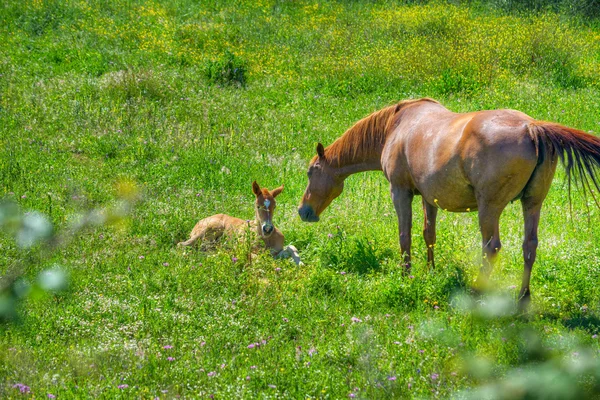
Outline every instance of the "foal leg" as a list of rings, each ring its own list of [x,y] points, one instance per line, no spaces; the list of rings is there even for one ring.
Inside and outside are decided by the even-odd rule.
[[[488,206],[482,205],[479,208],[479,215],[480,229],[482,236],[482,245],[483,261],[479,276],[477,280],[477,285],[479,289],[484,289],[487,285],[488,279],[494,264],[497,255],[501,248],[499,228],[499,220],[502,209],[493,208]]]
[[[542,203],[529,198],[524,198],[521,200],[524,219],[524,236],[523,247],[524,269],[521,289],[519,295],[519,306],[521,310],[525,310],[530,302],[530,290],[529,286],[532,267],[536,258],[536,252],[538,244],[538,238],[537,233]]]
[[[412,191],[394,187],[392,187],[391,194],[394,206],[397,214],[399,227],[399,238],[400,246],[406,273],[409,273],[411,268],[411,239],[412,217],[412,201],[414,196]]]
[[[427,248],[427,254],[428,264],[431,268],[435,268],[434,259],[434,248],[436,241],[436,227],[437,207],[433,206],[428,203],[423,198],[424,220],[424,225],[423,234],[424,238]]]
[[[191,246],[195,245],[199,241],[201,243],[205,241],[215,240],[222,235],[222,231],[220,234],[213,229],[211,229],[210,224],[206,222],[206,219],[200,221],[194,228],[191,233],[190,238],[186,241],[180,242],[176,245],[180,247],[185,246]]]
[[[189,240],[181,242],[180,242],[176,245],[182,247],[185,246],[191,246],[195,244],[199,239],[203,238],[204,234],[203,233],[201,234],[195,235],[190,238]]]

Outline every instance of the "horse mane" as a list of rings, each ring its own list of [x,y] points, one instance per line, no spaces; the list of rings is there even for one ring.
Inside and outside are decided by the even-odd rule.
[[[325,157],[330,164],[339,167],[353,163],[367,158],[375,152],[380,152],[389,135],[397,125],[399,120],[398,115],[401,110],[406,107],[413,104],[424,101],[440,104],[437,101],[429,98],[416,99],[404,100],[374,112],[356,123],[330,145],[325,150]]]

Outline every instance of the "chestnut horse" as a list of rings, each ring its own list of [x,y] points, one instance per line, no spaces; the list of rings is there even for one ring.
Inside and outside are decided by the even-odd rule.
[[[600,167],[600,139],[582,131],[549,122],[538,121],[521,112],[512,110],[492,110],[458,114],[450,111],[434,100],[425,98],[416,100],[406,100],[373,113],[358,122],[326,149],[319,142],[316,156],[311,160],[308,171],[309,182],[298,211],[302,221],[316,222],[323,211],[343,190],[345,179],[351,174],[372,170],[382,170],[390,184],[392,200],[398,217],[400,246],[406,268],[410,269],[412,213],[411,205],[414,195],[421,195],[424,212],[424,237],[428,253],[428,263],[434,264],[435,227],[438,208],[454,212],[478,211],[480,229],[482,237],[483,263],[478,281],[481,286],[486,283],[496,255],[501,247],[499,227],[500,215],[509,202],[519,199],[522,205],[525,229],[523,247],[524,271],[519,299],[522,308],[530,302],[529,282],[538,243],[537,232],[542,204],[549,190],[559,157],[565,167],[570,184],[573,177],[582,184],[584,191],[598,186],[595,168]]]

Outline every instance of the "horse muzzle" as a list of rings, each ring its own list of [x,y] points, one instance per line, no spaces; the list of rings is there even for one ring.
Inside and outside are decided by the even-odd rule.
[[[307,222],[318,222],[319,220],[319,216],[317,216],[311,206],[307,205],[302,205],[298,210],[299,215],[302,221]]]
[[[262,227],[263,236],[265,236],[266,237],[271,235],[272,234],[274,230],[274,226],[270,224],[263,224]]]

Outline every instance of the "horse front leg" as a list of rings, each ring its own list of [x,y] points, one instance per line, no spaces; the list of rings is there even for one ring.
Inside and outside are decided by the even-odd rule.
[[[422,200],[424,212],[424,225],[423,234],[424,238],[427,248],[427,263],[431,268],[435,268],[434,257],[434,248],[436,241],[436,227],[437,207],[431,205],[423,198]]]
[[[409,273],[411,268],[411,239],[412,217],[412,202],[414,195],[412,191],[392,186],[391,191],[392,200],[398,217],[399,233],[399,239],[401,252],[406,273]]]

